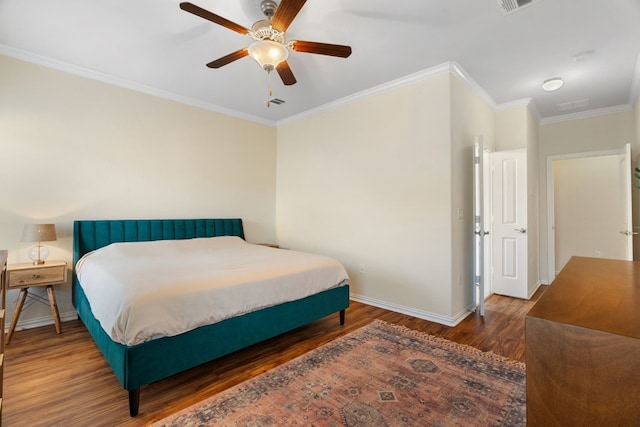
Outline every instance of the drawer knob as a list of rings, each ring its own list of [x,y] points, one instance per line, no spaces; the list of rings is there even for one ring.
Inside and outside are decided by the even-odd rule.
[[[35,273],[32,275],[32,278],[37,279],[41,277],[39,274]]]

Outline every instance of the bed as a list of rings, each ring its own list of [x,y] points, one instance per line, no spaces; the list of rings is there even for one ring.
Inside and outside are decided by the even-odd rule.
[[[74,271],[72,289],[72,298],[79,317],[85,325],[124,389],[128,391],[130,415],[135,417],[139,411],[141,386],[151,383],[273,337],[329,315],[339,313],[340,324],[344,324],[346,309],[349,305],[349,287],[347,282],[306,297],[262,308],[206,325],[172,336],[158,337],[135,344],[124,344],[115,340],[104,330],[92,311],[88,298],[79,281],[75,266],[87,254],[115,243],[130,242],[149,242],[167,240],[199,239],[223,236],[234,236],[244,241],[242,219],[175,219],[153,220],[83,220],[74,222],[73,249],[73,259]],[[287,250],[271,249],[278,252]]]

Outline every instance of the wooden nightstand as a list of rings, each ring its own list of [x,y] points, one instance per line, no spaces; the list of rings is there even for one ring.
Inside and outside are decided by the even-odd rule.
[[[67,263],[64,261],[51,261],[44,264],[35,265],[31,263],[9,265],[7,269],[7,289],[20,289],[20,293],[7,335],[5,343],[9,343],[13,334],[26,299],[28,294],[28,287],[43,286],[47,288],[48,298],[57,333],[61,334],[60,318],[54,291],[53,286],[55,284],[66,282],[67,272]],[[37,299],[41,300],[40,296],[32,295],[31,296]]]

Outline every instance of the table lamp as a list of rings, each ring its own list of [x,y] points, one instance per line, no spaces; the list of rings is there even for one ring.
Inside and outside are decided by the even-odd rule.
[[[54,224],[25,224],[21,240],[24,242],[37,242],[37,246],[32,247],[29,251],[28,256],[32,260],[34,265],[44,264],[49,254],[49,250],[44,246],[42,246],[41,242],[52,241],[56,241],[57,238]]]

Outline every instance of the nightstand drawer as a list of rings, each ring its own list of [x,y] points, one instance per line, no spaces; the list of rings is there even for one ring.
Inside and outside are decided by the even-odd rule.
[[[23,267],[14,269],[10,266],[7,272],[8,274],[8,288],[20,288],[32,286],[41,286],[50,284],[59,283],[66,281],[66,263],[58,263],[54,265],[43,265],[28,267]]]

